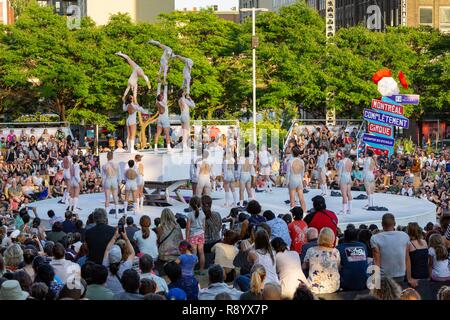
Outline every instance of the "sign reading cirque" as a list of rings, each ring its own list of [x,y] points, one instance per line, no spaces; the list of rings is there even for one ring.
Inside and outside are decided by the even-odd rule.
[[[377,124],[370,122],[369,122],[367,127],[369,132],[371,133],[375,133],[386,136],[391,137],[393,133],[392,127],[380,125],[381,124]]]
[[[384,102],[380,100],[374,99],[372,99],[372,109],[374,109],[382,111],[399,115],[403,115],[404,111],[404,110],[403,106],[399,105],[395,105],[390,103]]]

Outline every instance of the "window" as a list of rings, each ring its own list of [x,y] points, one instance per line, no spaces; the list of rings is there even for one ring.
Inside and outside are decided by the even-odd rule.
[[[214,11],[218,11],[218,5],[214,5],[213,8]]]
[[[439,29],[443,32],[450,32],[450,7],[442,7],[440,8],[439,21]]]
[[[419,10],[419,24],[422,25],[427,25],[431,26],[433,25],[432,12],[432,8],[430,7],[420,7]]]

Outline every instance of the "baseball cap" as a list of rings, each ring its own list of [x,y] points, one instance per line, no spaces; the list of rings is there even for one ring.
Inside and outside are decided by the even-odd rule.
[[[112,264],[116,263],[120,263],[122,259],[122,253],[120,247],[117,245],[113,245],[109,252],[108,259],[109,257],[109,263]]]
[[[17,238],[21,233],[20,230],[15,230],[10,234],[10,238],[13,239]]]
[[[187,300],[187,297],[186,292],[179,288],[172,288],[174,289],[170,289],[167,294],[167,299],[170,300]]]

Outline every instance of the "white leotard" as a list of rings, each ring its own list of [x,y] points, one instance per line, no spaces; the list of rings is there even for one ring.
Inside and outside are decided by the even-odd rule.
[[[105,190],[112,189],[116,190],[118,187],[120,179],[119,176],[119,169],[117,165],[111,161],[109,161],[104,165],[102,167],[102,174],[103,186]]]
[[[141,107],[137,104],[132,103],[131,106],[133,107],[134,111],[130,114],[129,114],[127,118],[126,123],[127,126],[134,125],[137,123],[137,119],[136,118],[137,112],[145,113],[146,111]],[[128,110],[128,106],[127,104],[123,104],[123,111],[127,112]]]

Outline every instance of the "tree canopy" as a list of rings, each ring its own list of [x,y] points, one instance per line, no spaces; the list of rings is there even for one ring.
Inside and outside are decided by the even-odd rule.
[[[111,16],[109,23],[99,27],[89,18],[83,18],[80,29],[70,30],[66,25],[66,18],[53,13],[53,9],[37,6],[31,1],[15,1],[21,16],[14,25],[1,26],[0,47],[0,111],[12,119],[35,112],[58,114],[61,119],[79,123],[95,123],[113,128],[114,123],[111,119],[123,118],[121,97],[126,87],[131,70],[128,64],[114,53],[121,50],[139,64],[150,79],[153,88],[149,91],[140,79],[139,103],[155,113],[156,78],[162,49],[145,44],[151,38],[173,47],[174,53],[189,57],[194,61],[191,95],[198,106],[192,111],[194,119],[225,119],[249,117],[252,94],[251,71],[251,21],[238,24],[224,20],[207,10],[194,13],[176,12],[161,15],[157,23],[133,23],[128,15],[120,14]],[[400,69],[405,73],[412,87],[404,92],[421,94],[420,106],[408,106],[406,113],[419,120],[426,111],[444,109],[450,107],[449,68],[450,36],[429,28],[394,27],[383,33],[370,31],[361,26],[340,29],[331,44],[327,46],[324,32],[325,24],[319,14],[300,2],[274,12],[259,14],[257,18],[257,29],[260,45],[257,51],[257,110],[266,120],[270,113],[273,122],[284,123],[297,116],[298,105],[315,116],[323,118],[327,87],[333,92],[330,104],[336,108],[339,117],[361,117],[362,109],[369,106],[371,99],[379,95],[370,77],[381,67],[390,67],[395,75]],[[172,59],[168,79],[171,111],[177,113],[176,95],[182,84],[182,62]]]

